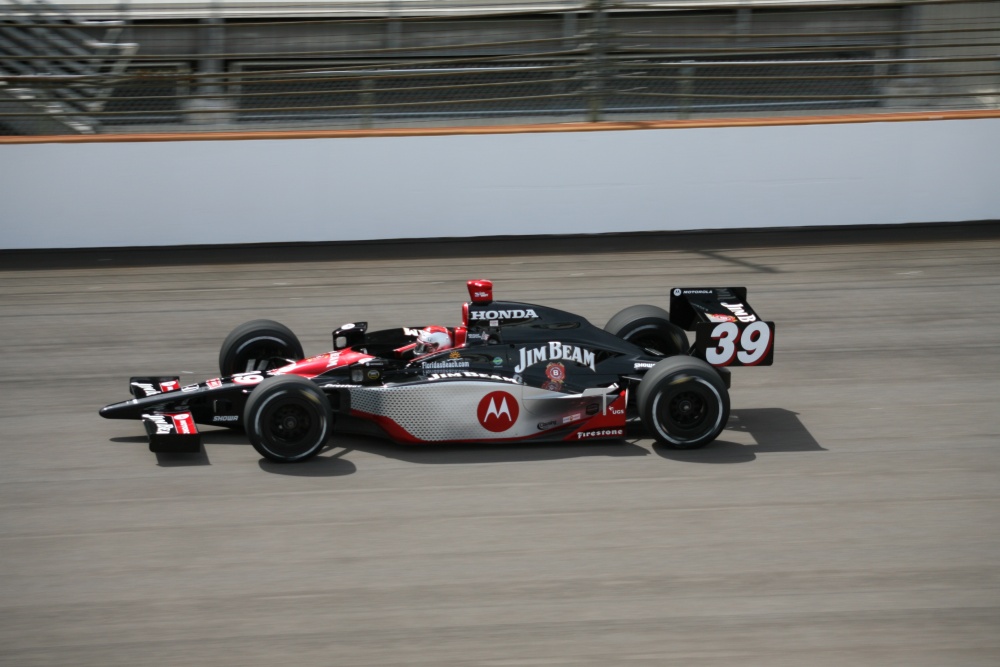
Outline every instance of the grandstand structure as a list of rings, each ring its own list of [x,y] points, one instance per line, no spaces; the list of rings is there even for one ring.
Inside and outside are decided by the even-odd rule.
[[[121,40],[127,24],[122,19],[88,20],[73,12],[40,0],[5,0],[0,6],[0,113],[6,113],[2,123],[13,132],[24,134],[95,133],[98,125],[92,114],[100,112],[113,89],[113,81],[124,74],[139,45]]]
[[[287,0],[59,0],[0,0],[0,134],[116,133],[280,129],[353,129],[587,121],[866,113],[917,110],[1000,108],[1000,1],[853,0]]]

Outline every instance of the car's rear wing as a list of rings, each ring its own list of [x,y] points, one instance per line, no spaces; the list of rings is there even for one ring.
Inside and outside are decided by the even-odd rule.
[[[773,361],[775,328],[773,322],[763,321],[748,303],[746,287],[729,287],[725,288],[676,288],[672,290],[670,304],[670,321],[683,329],[696,332],[695,356],[704,359],[715,366],[742,366],[771,365]]]

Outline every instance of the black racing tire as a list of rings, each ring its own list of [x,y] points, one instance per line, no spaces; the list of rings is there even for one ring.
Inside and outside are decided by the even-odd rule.
[[[701,447],[716,439],[726,425],[730,411],[730,397],[724,382],[714,367],[700,359],[685,356],[668,358],[659,362],[644,375],[637,391],[637,403],[641,420],[645,428],[660,443],[675,449],[693,449]]]
[[[251,393],[244,410],[244,426],[249,440],[258,453],[269,460],[280,463],[288,463],[306,460],[317,454],[324,446],[329,436],[332,422],[330,405],[325,393],[310,380],[294,375],[280,375],[265,379]]]
[[[664,309],[651,305],[635,305],[624,309],[613,316],[604,327],[605,331],[645,349],[653,354],[667,357],[687,354],[689,347],[687,336],[683,329],[669,321],[669,313]]]
[[[247,322],[238,326],[227,336],[220,349],[219,364],[221,376],[226,377],[239,373],[271,370],[287,364],[287,360],[296,361],[304,358],[303,348],[299,340],[289,328],[279,322],[262,319]]]

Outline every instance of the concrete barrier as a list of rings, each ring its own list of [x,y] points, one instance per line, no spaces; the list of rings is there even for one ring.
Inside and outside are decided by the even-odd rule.
[[[698,127],[582,132],[493,133],[243,140],[121,141],[0,145],[0,249],[162,246],[655,231],[966,221],[1000,218],[1000,117],[937,121]]]

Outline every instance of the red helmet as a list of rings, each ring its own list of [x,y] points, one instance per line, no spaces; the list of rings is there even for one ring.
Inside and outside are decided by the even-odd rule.
[[[419,356],[451,348],[453,344],[452,338],[447,328],[439,325],[431,325],[420,330],[417,337],[417,343],[415,349],[415,354]]]

